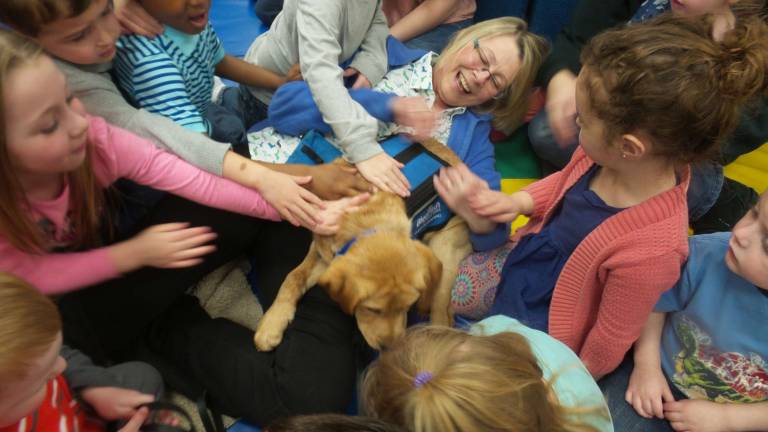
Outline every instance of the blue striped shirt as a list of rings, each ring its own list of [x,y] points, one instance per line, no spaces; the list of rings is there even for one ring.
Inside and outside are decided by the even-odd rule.
[[[115,67],[118,83],[134,104],[151,112],[170,118],[180,125],[197,132],[210,133],[210,126],[204,116],[211,101],[215,66],[226,56],[221,43],[209,22],[203,33],[195,35],[185,34],[166,25],[164,34],[152,39],[137,35],[124,35],[118,41],[118,53],[115,60]]]

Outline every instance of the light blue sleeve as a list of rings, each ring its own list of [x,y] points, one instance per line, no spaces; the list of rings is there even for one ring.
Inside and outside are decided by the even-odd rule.
[[[520,334],[527,339],[542,371],[543,378],[551,383],[561,404],[568,407],[587,409],[589,413],[583,414],[573,414],[579,416],[578,421],[583,421],[592,425],[602,432],[613,432],[613,426],[605,399],[596,382],[576,354],[564,344],[545,333],[528,327],[516,320],[507,316],[497,315],[482,320],[471,327],[470,332],[475,335],[484,335],[488,336],[503,332],[512,332]],[[595,407],[594,412],[588,409]]]

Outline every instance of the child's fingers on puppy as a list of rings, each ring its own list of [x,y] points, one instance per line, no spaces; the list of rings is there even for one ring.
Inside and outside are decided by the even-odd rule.
[[[289,209],[294,218],[298,220],[301,225],[306,227],[311,228],[322,222],[322,218],[318,213],[318,208],[304,201],[299,201],[301,202],[294,203]]]

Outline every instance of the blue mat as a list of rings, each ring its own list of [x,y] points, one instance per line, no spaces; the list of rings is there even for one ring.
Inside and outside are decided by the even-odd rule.
[[[210,21],[223,44],[226,52],[231,55],[242,58],[255,38],[267,30],[255,14],[252,0],[217,0],[212,3],[210,13]]]
[[[227,429],[227,432],[261,432],[261,429],[255,426],[253,426],[243,421],[238,421]]]

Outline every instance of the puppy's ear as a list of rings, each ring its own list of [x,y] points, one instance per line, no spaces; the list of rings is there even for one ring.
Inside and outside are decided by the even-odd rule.
[[[324,274],[322,274],[318,280],[318,285],[324,288],[331,298],[338,303],[344,312],[351,315],[354,314],[355,307],[361,299],[361,293],[354,287],[353,278],[354,271],[351,260],[346,257],[338,257],[333,259],[330,265]]]
[[[442,274],[442,263],[435,255],[432,250],[420,242],[415,240],[415,246],[421,260],[420,268],[423,285],[417,283],[416,287],[421,293],[417,305],[419,313],[425,315],[429,312],[434,294],[440,283]]]

